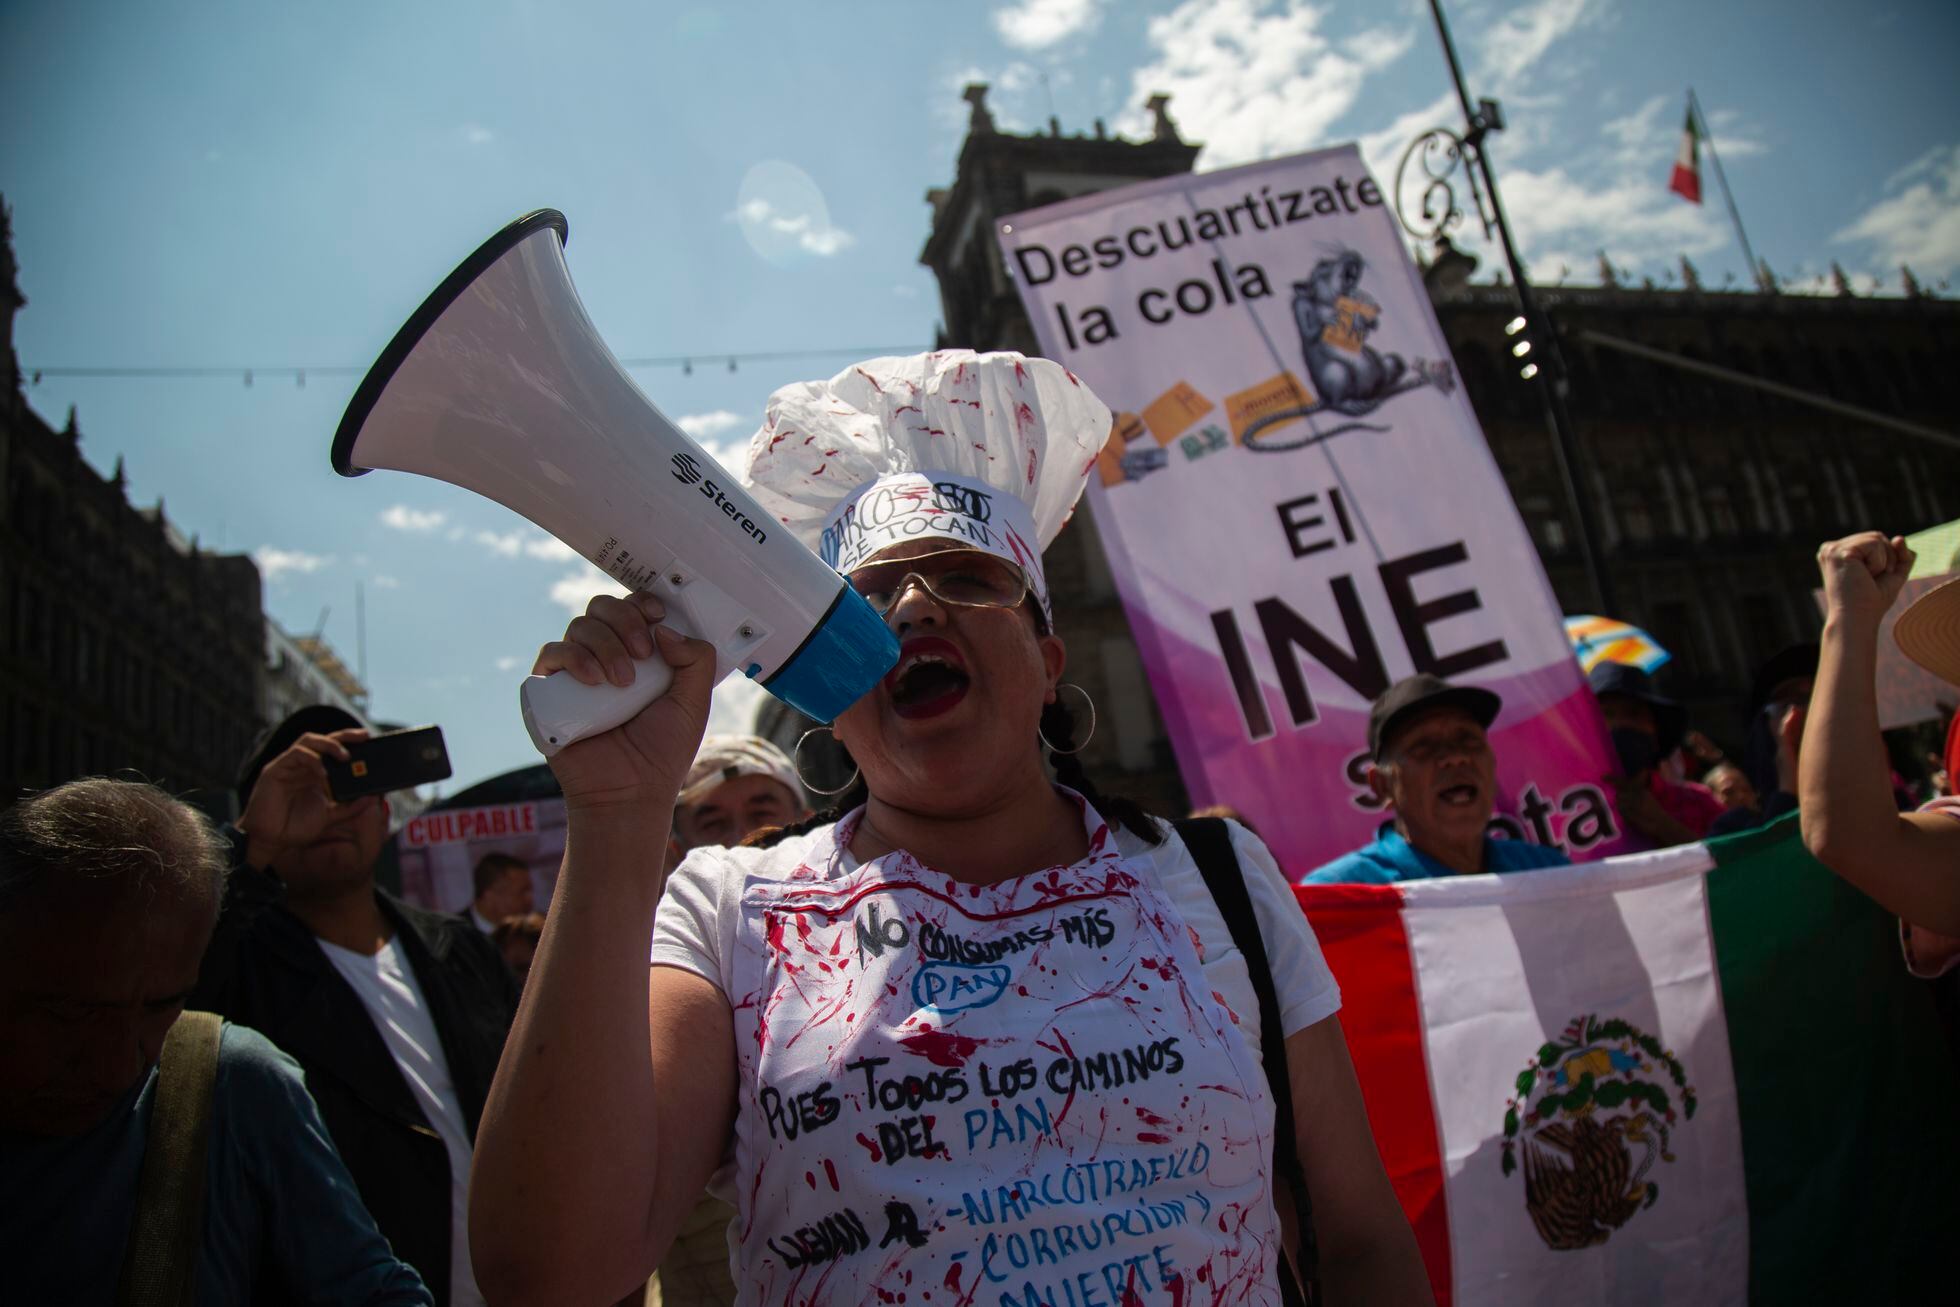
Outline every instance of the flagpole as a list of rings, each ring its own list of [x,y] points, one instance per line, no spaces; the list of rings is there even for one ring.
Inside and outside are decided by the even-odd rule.
[[[1707,144],[1710,156],[1740,243],[1752,273],[1752,279],[1760,289],[1768,290],[1762,269],[1753,253],[1721,164],[1712,133],[1691,86],[1688,91],[1690,109],[1695,119],[1702,138]]]

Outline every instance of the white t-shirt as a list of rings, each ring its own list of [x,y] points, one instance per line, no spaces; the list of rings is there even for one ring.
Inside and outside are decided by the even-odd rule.
[[[820,831],[810,831],[769,848],[695,848],[669,878],[653,930],[653,964],[693,972],[726,994],[733,992],[733,963],[741,887],[746,876],[789,876]],[[1341,1011],[1341,991],[1271,849],[1236,821],[1226,821],[1271,968],[1273,989],[1280,999],[1280,1029],[1291,1035]],[[1118,848],[1130,869],[1153,883],[1172,903],[1196,937],[1206,979],[1256,1056],[1262,1056],[1258,1042],[1258,999],[1245,963],[1190,851],[1166,823],[1161,823],[1165,843],[1152,848],[1124,827],[1113,827]],[[858,860],[845,851],[838,872],[857,871]]]
[[[747,876],[781,878],[798,867],[817,830],[765,849],[703,847],[692,850],[670,877],[658,910],[650,958],[651,964],[674,966],[705,978],[727,995],[733,991],[732,967],[742,885]],[[1340,1007],[1339,989],[1291,889],[1264,843],[1239,823],[1227,823],[1259,926],[1281,1011],[1281,1028],[1289,1036],[1334,1014]],[[1112,827],[1128,869],[1157,885],[1192,929],[1207,982],[1235,1019],[1237,1029],[1256,1057],[1261,1055],[1258,1002],[1247,967],[1193,857],[1165,822],[1165,840],[1154,848],[1123,827]],[[859,864],[846,851],[838,871],[853,872]]]
[[[316,939],[325,956],[359,996],[428,1121],[442,1139],[448,1152],[452,1189],[450,1231],[451,1307],[482,1307],[484,1300],[472,1275],[467,1234],[467,1189],[473,1153],[464,1116],[439,1037],[413,970],[391,940],[372,956]]]
[[[743,995],[743,1010],[736,1015],[766,1013],[758,1030],[739,1036],[745,1069],[761,1059],[771,1065],[764,1077],[762,1096],[782,1088],[782,1101],[788,1101],[788,1086],[800,1086],[821,1076],[826,1082],[816,1090],[819,1095],[843,1093],[852,1125],[821,1132],[822,1119],[807,1120],[803,1135],[792,1132],[787,1142],[776,1137],[776,1129],[766,1121],[749,1121],[752,1105],[745,1096],[746,1131],[738,1121],[734,1147],[710,1187],[714,1194],[740,1203],[745,1195],[754,1199],[760,1214],[776,1220],[776,1203],[785,1197],[822,1205],[837,1188],[837,1178],[829,1166],[829,1149],[840,1145],[839,1165],[848,1157],[860,1178],[871,1178],[886,1189],[881,1197],[904,1197],[921,1211],[934,1211],[942,1232],[959,1218],[951,1214],[961,1203],[950,1203],[947,1193],[925,1194],[898,1188],[926,1172],[907,1172],[906,1166],[891,1170],[901,1160],[897,1153],[882,1165],[874,1149],[867,1164],[851,1148],[851,1137],[857,1134],[857,1145],[873,1148],[868,1139],[868,1104],[858,1098],[858,1069],[862,1061],[833,1069],[824,1062],[841,1062],[850,1052],[824,1053],[821,1047],[831,1029],[836,1033],[832,1037],[855,1052],[862,1052],[867,1031],[860,1024],[855,1035],[847,1035],[851,1014],[837,1020],[834,998],[852,1002],[856,1017],[867,1017],[880,1010],[880,1021],[889,1021],[904,1012],[909,1016],[901,1029],[872,1038],[872,1042],[895,1041],[908,1051],[928,1047],[920,1042],[935,1039],[951,1029],[956,1037],[978,1035],[984,1028],[992,1038],[979,1041],[995,1049],[1012,1045],[1013,1037],[1004,1035],[997,1020],[992,1027],[973,1027],[965,1022],[974,1017],[993,1017],[1019,1002],[1028,1007],[1031,1019],[1052,1033],[1061,1028],[1053,1024],[1058,1014],[1104,996],[1112,990],[1098,990],[1053,1008],[1053,996],[1043,1003],[1043,987],[1065,999],[1067,984],[1100,984],[1101,972],[1095,972],[1091,961],[1081,973],[1057,952],[1047,953],[1047,966],[1039,966],[1040,978],[1034,975],[1035,960],[1029,960],[1029,972],[1015,972],[1015,978],[1026,984],[1014,987],[1019,996],[987,1011],[963,1011],[985,1007],[990,999],[948,1002],[920,996],[923,973],[930,968],[950,968],[956,972],[1007,972],[1006,966],[954,966],[948,962],[917,962],[911,976],[909,999],[894,999],[894,1006],[887,1010],[877,993],[887,989],[885,972],[878,972],[878,983],[867,987],[871,997],[847,999],[851,989],[846,978],[857,976],[860,987],[875,966],[883,966],[889,960],[881,949],[877,957],[839,958],[839,948],[849,940],[849,929],[840,932],[834,920],[828,930],[820,926],[811,938],[805,924],[816,919],[801,914],[795,904],[811,896],[825,897],[824,884],[837,884],[837,903],[849,911],[856,911],[860,895],[848,885],[867,869],[849,854],[849,848],[835,848],[835,837],[828,826],[769,848],[701,848],[692,852],[668,882],[655,925],[651,962],[657,966],[675,966],[702,977],[727,995]],[[1212,1050],[1219,1050],[1219,1041],[1232,1042],[1235,1034],[1243,1052],[1233,1052],[1225,1047],[1226,1062],[1208,1062],[1204,1075],[1218,1083],[1197,1086],[1202,1089],[1222,1089],[1242,1082],[1247,1074],[1259,1085],[1246,1091],[1247,1117],[1231,1121],[1235,1135],[1247,1135],[1238,1148],[1257,1151],[1256,1136],[1270,1126],[1270,1107],[1264,1098],[1264,1085],[1258,1072],[1260,1037],[1258,1029],[1258,1004],[1245,963],[1203,881],[1203,876],[1189,850],[1166,828],[1164,843],[1153,847],[1124,831],[1113,829],[1113,852],[1103,845],[1100,835],[1093,841],[1091,857],[1070,869],[1070,888],[1062,888],[1063,882],[1049,870],[983,892],[987,901],[971,908],[977,914],[963,922],[948,919],[955,935],[972,935],[983,951],[968,960],[992,962],[1003,943],[1006,947],[1002,955],[1021,959],[1024,943],[1009,943],[996,934],[991,945],[979,935],[988,921],[1001,922],[1016,916],[1027,907],[1027,899],[1038,899],[1045,891],[1044,878],[1056,883],[1056,901],[1075,901],[1082,896],[1075,880],[1103,878],[1103,870],[1094,870],[1094,876],[1075,876],[1085,868],[1109,868],[1113,874],[1126,874],[1150,892],[1149,901],[1162,904],[1183,921],[1156,921],[1156,939],[1181,939],[1171,952],[1185,957],[1186,977],[1196,968],[1220,1010],[1215,1027],[1204,1027],[1207,1020],[1186,1001],[1179,1012],[1197,1025],[1178,1025],[1178,1016],[1170,1017],[1158,1033],[1176,1031],[1188,1049],[1208,1040]],[[1280,1005],[1280,1026],[1289,1036],[1334,1014],[1341,1004],[1341,995],[1295,898],[1265,846],[1240,825],[1231,825],[1231,837],[1260,927]],[[960,1157],[951,1167],[944,1158],[930,1164],[934,1174],[950,1176],[962,1168],[995,1168],[1005,1174],[1011,1160],[1008,1154],[989,1154],[997,1137],[975,1138],[972,1123],[972,1102],[964,1107],[938,1115],[939,1131],[955,1130],[953,1142]],[[755,1277],[770,1269],[763,1264],[773,1256],[787,1268],[796,1267],[796,1248],[803,1248],[798,1242],[807,1232],[797,1228],[805,1216],[795,1212],[785,1221],[775,1221],[783,1230],[765,1244],[761,1234],[746,1233],[739,1236],[731,1231],[731,1256],[757,1259],[757,1264],[742,1263]],[[1120,1102],[1130,1106],[1136,1094],[1134,1112],[1154,1123],[1162,1123],[1160,1135],[1137,1135],[1137,1139],[1172,1144],[1172,1132],[1183,1137],[1187,1124],[1193,1134],[1177,1142],[1191,1142],[1206,1125],[1216,1125],[1195,1118],[1180,1124],[1165,1119],[1179,1114],[1176,1105],[1154,1101],[1142,1096],[1158,1091],[1158,1085],[1141,1083],[1126,1085]],[[809,952],[802,959],[804,978],[797,980],[798,966],[785,961],[781,971],[790,976],[791,991],[757,1001],[757,956],[759,949],[776,950],[783,944]],[[1042,1166],[1049,1166],[1057,1156],[1067,1156],[1079,1163],[1083,1156],[1102,1157],[1101,1141],[1091,1143],[1086,1155],[1077,1140],[1062,1143],[1062,1123],[1067,1103],[1051,1098],[1054,1109],[1054,1131],[1046,1145],[1039,1141],[1024,1162],[1035,1167],[1034,1156],[1049,1158]],[[943,890],[934,890],[929,883],[921,888],[917,864],[907,873],[903,864],[887,872],[892,892],[878,892],[878,899],[887,906],[886,917],[892,916],[892,901],[909,889],[914,904],[921,897],[958,895],[958,904],[969,900],[948,881]],[[1185,982],[1171,982],[1177,972],[1166,953],[1146,947],[1137,957],[1137,966],[1153,969],[1148,984],[1138,984],[1132,988],[1144,992],[1146,1001],[1154,1001],[1153,985],[1157,992],[1173,992]],[[1101,1017],[1091,1017],[1087,1027],[1076,1027],[1074,1049],[1088,1057],[1090,1046],[1081,1039],[1084,1029],[1119,1029],[1132,1029],[1128,1016],[1106,1009],[1082,1009],[1082,1018],[1092,1011],[1102,1011]],[[909,1066],[930,1079],[932,1066],[952,1066],[927,1049],[928,1064],[913,1064],[901,1055],[887,1072],[898,1077],[896,1066]],[[1022,1104],[1042,1113],[1043,1126],[1049,1125],[1049,1110],[1032,1097],[1040,1088],[1022,1094],[1007,1111],[1017,1111]],[[980,1255],[980,1264],[985,1267],[992,1253],[980,1230],[968,1225],[966,1234]],[[1130,939],[1138,939],[1150,933],[1148,924],[1132,922],[1127,938],[1119,926],[1119,945],[1108,951],[1118,955]],[[1069,1040],[1051,1035],[1035,1036],[1035,1027],[1029,1027],[1029,1039],[1038,1039],[1040,1048],[1070,1048]],[[901,1032],[923,1018],[939,1025],[939,1032],[908,1036]],[[763,1201],[747,1191],[753,1181],[771,1180],[772,1194]],[[1223,1150],[1219,1150],[1206,1177],[1223,1180],[1228,1169],[1223,1162]],[[923,951],[925,938],[919,915],[911,913],[917,948]],[[1086,808],[1083,821],[1089,832],[1101,829],[1102,819]],[[780,1193],[780,1177],[775,1174],[786,1168],[797,1182]],[[858,1201],[862,1206],[862,1189],[854,1189],[834,1201]],[[813,1021],[798,1010],[801,1002],[824,1014]],[[821,1159],[812,1151],[807,1162],[797,1152],[807,1146],[826,1153]],[[735,1154],[743,1154],[741,1165],[741,1191],[737,1191]],[[808,968],[823,968],[826,959],[837,964],[837,969],[823,975]],[[792,930],[802,936],[802,945],[793,937],[785,941],[775,933]],[[793,1074],[797,1060],[808,1063],[806,1077]],[[848,1301],[838,1294],[850,1292],[831,1284],[831,1297],[837,1301]],[[755,918],[760,910],[771,914],[774,925]],[[1110,913],[1121,913],[1121,899],[1111,899]],[[857,930],[861,953],[865,924],[858,920]],[[946,1095],[942,1103],[964,1102],[964,1096]],[[933,1256],[939,1240],[916,1255]],[[967,1145],[960,1149],[958,1135],[963,1122]],[[786,910],[778,913],[760,906],[772,902]],[[801,1031],[814,1031],[807,1044],[800,1044]],[[999,1265],[988,1274],[989,1282],[998,1282]],[[936,948],[930,956],[961,956]],[[849,1272],[840,1269],[838,1274],[859,1274],[863,1266],[853,1266]],[[893,974],[903,987],[907,976],[894,970]],[[815,1225],[821,1225],[813,1208],[808,1219]],[[758,1038],[760,1051],[751,1057],[751,1046]],[[804,1185],[807,1179],[815,1194],[806,1196]],[[1153,968],[1161,968],[1164,981],[1159,983]],[[741,1237],[758,1246],[737,1246]],[[1124,977],[1146,978],[1135,969]],[[1101,1127],[1113,1131],[1121,1130],[1121,1123]],[[914,951],[895,947],[893,956]],[[1115,1162],[1096,1162],[1096,1166],[1120,1166]],[[761,1115],[768,1116],[768,1104],[764,1098]],[[976,1209],[968,1202],[968,1222]],[[1188,1106],[1194,1099],[1187,1094],[1181,1102]],[[884,1140],[885,1125],[879,1125],[880,1140]],[[1167,1039],[1166,1046],[1178,1045],[1178,1039]],[[1147,1104],[1159,1115],[1142,1111]],[[1049,948],[1067,949],[1061,944],[1049,944]],[[1048,1082],[1058,1092],[1065,1086]],[[1004,1227],[987,1227],[991,1231],[1004,1231]],[[1219,1051],[1200,1056],[1220,1057]],[[751,1176],[753,1165],[763,1169]],[[1029,998],[1029,985],[1038,991]],[[1084,1248],[1092,1248],[1095,1242],[1084,1242]],[[1037,935],[1037,939],[1054,939],[1048,935]],[[1036,1054],[1047,1064],[1047,1054]],[[1188,952],[1181,938],[1188,937]],[[961,1072],[946,1072],[950,1079]],[[880,1052],[893,1052],[888,1048],[875,1048]],[[979,1084],[987,1084],[984,1071]],[[1006,1016],[1011,1030],[1012,1013]],[[1204,1032],[1215,1028],[1215,1037]],[[1003,1208],[999,1219],[1008,1219]],[[794,925],[781,924],[796,918]],[[874,920],[869,929],[879,929]],[[1013,1242],[1010,1248],[1019,1248],[1019,1242]],[[747,1296],[743,1301],[761,1301]],[[1234,1064],[1249,1071],[1232,1069]],[[1259,1105],[1251,1105],[1255,1094]],[[995,1099],[997,1107],[1006,1099]],[[1118,860],[1111,867],[1111,855]],[[786,897],[776,895],[778,887]],[[975,1073],[966,1068],[966,1077]],[[1022,1236],[1010,1234],[1014,1241]],[[935,1276],[926,1276],[935,1284]],[[1124,966],[1120,959],[1114,966]],[[1220,1143],[1213,1137],[1213,1147]],[[983,1159],[979,1152],[989,1152]]]

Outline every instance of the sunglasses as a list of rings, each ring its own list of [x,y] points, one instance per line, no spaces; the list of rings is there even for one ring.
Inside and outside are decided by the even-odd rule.
[[[847,578],[853,589],[881,616],[891,610],[909,584],[916,582],[940,603],[968,607],[1015,608],[1027,597],[1030,587],[1026,574],[1016,565],[983,550],[958,549],[885,563],[870,563],[851,572]]]

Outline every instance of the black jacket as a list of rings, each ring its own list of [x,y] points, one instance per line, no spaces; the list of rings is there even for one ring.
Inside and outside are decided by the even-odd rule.
[[[274,877],[238,864],[228,883],[223,910],[189,1007],[212,1011],[260,1031],[299,1062],[324,1120],[369,1210],[398,1257],[417,1268],[439,1305],[450,1300],[450,1240],[467,1238],[467,1231],[451,1229],[450,1172],[446,1147],[426,1118],[362,1002],[323,953],[308,928],[282,905],[283,889]],[[415,973],[439,1036],[472,1141],[516,1005],[516,986],[495,946],[471,925],[448,914],[424,911],[376,889],[377,904],[395,929],[396,944]]]

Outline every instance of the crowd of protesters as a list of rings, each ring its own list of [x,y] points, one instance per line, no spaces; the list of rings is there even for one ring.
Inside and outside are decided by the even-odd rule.
[[[477,863],[469,906],[447,914],[408,904],[375,883],[391,817],[384,797],[335,802],[325,769],[366,733],[344,712],[303,709],[269,731],[240,769],[237,821],[220,831],[183,803],[141,782],[84,778],[17,802],[0,815],[0,1147],[17,1201],[0,1237],[19,1302],[293,1302],[473,1304],[608,1284],[607,1300],[651,1269],[670,1302],[735,1303],[744,1236],[702,1181],[728,1163],[735,1074],[723,947],[747,926],[719,911],[714,880],[841,836],[849,806],[815,817],[792,758],[758,737],[707,736],[672,794],[665,859],[699,936],[655,936],[656,984],[599,1026],[594,972],[577,970],[619,927],[535,902],[529,864],[494,852]],[[1642,670],[1602,661],[1588,675],[1617,764],[1606,782],[1627,830],[1656,848],[1752,829],[1794,812],[1813,855],[1899,917],[1906,966],[1931,978],[1960,963],[1960,799],[1949,795],[1958,725],[1928,793],[1909,793],[1882,747],[1874,689],[1878,632],[1914,561],[1903,539],[1868,532],[1821,547],[1826,608],[1822,641],[1780,652],[1755,675],[1739,757],[1728,758]],[[1373,841],[1303,876],[1307,883],[1378,883],[1564,866],[1561,850],[1494,834],[1496,693],[1423,674],[1393,684],[1374,702],[1365,727],[1369,783],[1386,816]],[[1003,668],[1047,676],[1050,699],[1015,699],[1053,766],[1019,802],[1029,827],[1004,839],[1040,867],[1117,847],[1124,862],[1162,861],[1168,826],[1096,793],[1078,767],[1052,691],[1059,665],[1038,576],[965,561],[967,576],[912,548],[887,589],[866,592],[894,624],[972,621]],[[1328,1277],[1420,1299],[1420,1271],[1375,1159],[1324,1137],[1299,1153],[1313,1177]],[[1322,1111],[1359,1123],[1351,1071],[1313,1060],[1339,998],[1303,925],[1277,941],[1294,1012],[1282,1053]],[[540,663],[592,674],[580,661],[653,639],[646,606],[598,600]],[[1926,594],[1897,624],[1908,655],[1960,686],[1960,582]],[[868,773],[848,799],[891,821],[910,765],[860,720],[849,729]],[[611,1140],[642,1091],[650,1017],[656,1077],[692,1081],[682,1115]],[[586,878],[625,884],[644,857],[580,830]],[[614,1175],[591,1158],[618,1148],[681,1150],[689,1160],[679,1189],[630,1157]],[[614,1226],[635,1236],[596,1261],[567,1260],[547,1239],[584,1221],[602,1243]],[[1249,822],[1219,808],[1249,884],[1278,876]],[[955,864],[972,828],[942,819],[908,833]],[[482,1129],[494,1135],[492,1196],[478,1195],[473,1257],[470,1190]],[[700,660],[668,641],[678,686],[706,692]],[[577,1142],[589,1092],[611,1081],[610,1112]],[[1001,767],[1026,765],[1020,736],[999,743]],[[606,1047],[638,1026],[638,1051]],[[1098,809],[1118,827],[1084,832]]]

